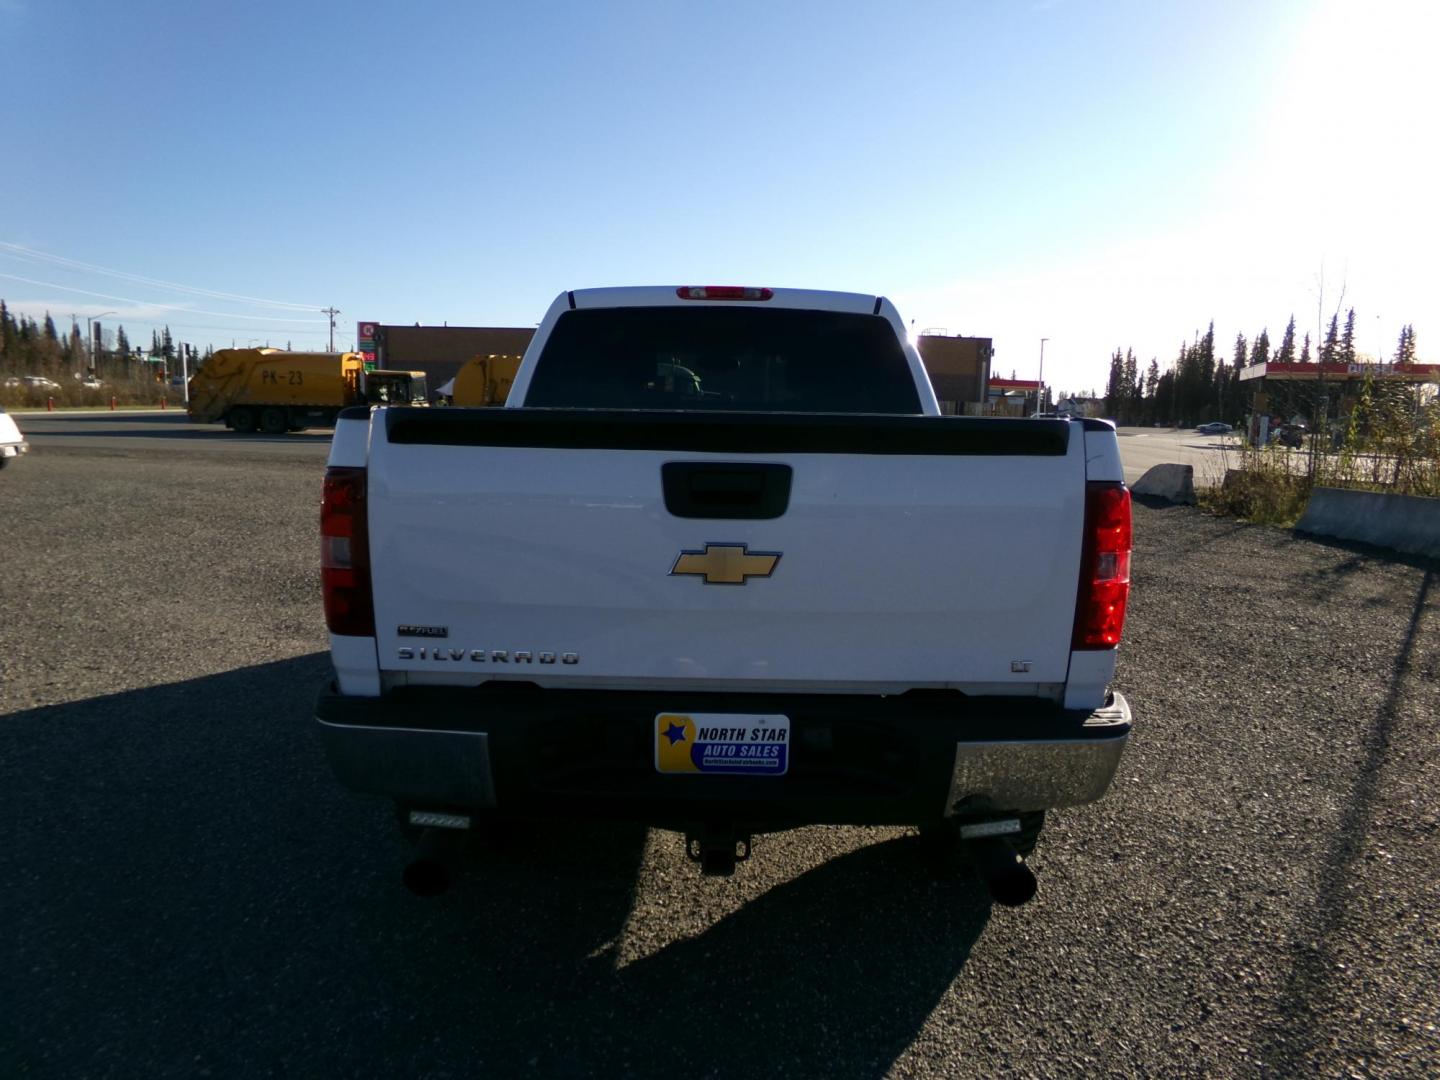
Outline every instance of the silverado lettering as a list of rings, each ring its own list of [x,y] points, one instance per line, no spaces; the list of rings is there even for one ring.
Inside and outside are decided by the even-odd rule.
[[[459,661],[467,659],[475,663],[484,663],[492,659],[496,662],[505,662],[510,653],[504,650],[489,651],[481,649],[430,649],[426,647],[401,646],[396,649],[397,660],[405,660]],[[521,656],[526,658],[523,662],[530,662],[531,655],[540,664],[555,664],[576,665],[580,663],[579,654],[574,652],[556,653],[543,651],[538,653],[518,652],[514,654],[518,662]]]

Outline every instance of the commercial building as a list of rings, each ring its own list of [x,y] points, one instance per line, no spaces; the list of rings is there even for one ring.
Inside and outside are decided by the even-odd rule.
[[[403,326],[361,321],[357,326],[358,351],[378,367],[396,370],[423,371],[432,392],[455,376],[463,365],[477,356],[523,354],[535,332],[533,328],[495,327]]]
[[[922,333],[917,340],[917,348],[944,413],[977,415],[985,413],[993,352],[992,339]]]

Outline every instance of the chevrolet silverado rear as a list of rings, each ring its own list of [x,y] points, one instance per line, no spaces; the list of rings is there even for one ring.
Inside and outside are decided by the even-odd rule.
[[[907,824],[971,851],[1001,901],[1023,902],[1035,889],[1025,863],[1046,810],[1094,801],[1108,789],[1131,726],[1128,704],[1109,690],[1129,586],[1130,509],[1113,428],[1103,422],[943,416],[894,306],[877,296],[792,290],[685,287],[587,290],[561,294],[540,324],[504,409],[351,409],[339,417],[322,507],[323,578],[335,676],[316,706],[329,760],[344,785],[394,799],[403,825],[430,845],[505,818],[554,815],[638,820],[684,834],[687,853],[711,873],[729,873],[761,832],[817,823]]]

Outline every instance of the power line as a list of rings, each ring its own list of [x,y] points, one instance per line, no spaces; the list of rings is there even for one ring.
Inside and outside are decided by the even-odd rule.
[[[310,311],[318,310],[315,305],[278,301],[201,288],[111,269],[62,256],[42,252],[6,241],[0,241],[0,253],[79,271],[98,274],[169,290],[212,298],[282,309]]]
[[[214,330],[230,332],[243,332],[248,335],[265,330],[265,327],[243,326],[228,326],[208,324],[186,324],[162,321],[154,324],[168,326],[174,329],[201,330]],[[296,336],[307,337],[318,332],[306,329],[298,330],[285,327],[271,326],[275,333]],[[155,321],[142,318],[133,320],[136,325],[148,325]],[[124,325],[118,320],[113,320],[119,325]]]
[[[302,323],[312,325],[323,325],[325,320],[279,318],[272,316],[251,316],[230,312],[222,312],[193,308],[185,305],[163,304],[130,298],[46,282],[6,273],[0,273],[0,277],[40,287],[56,289],[113,301],[125,302],[147,308],[163,310],[175,310],[198,314],[260,322]],[[144,316],[135,316],[138,320]]]

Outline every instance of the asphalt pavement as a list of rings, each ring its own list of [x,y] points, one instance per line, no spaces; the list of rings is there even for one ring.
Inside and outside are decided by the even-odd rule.
[[[0,477],[0,786],[6,801],[0,916],[0,1076],[985,1076],[1431,1076],[1440,1074],[1440,780],[1433,754],[1440,713],[1440,579],[1435,565],[1208,517],[1191,508],[1137,508],[1134,598],[1117,683],[1134,705],[1138,726],[1112,792],[1096,806],[1052,814],[1034,857],[1040,895],[1019,910],[993,908],[968,874],[935,867],[908,829],[815,828],[757,838],[755,857],[728,880],[700,879],[672,834],[594,823],[537,826],[471,858],[455,890],[425,902],[399,886],[405,853],[385,804],[341,791],[329,776],[312,729],[311,700],[327,668],[315,564],[322,451],[303,436],[280,443],[180,431],[169,417],[138,434],[26,423],[36,450]]]
[[[1223,480],[1227,467],[1234,467],[1240,446],[1236,435],[1204,435],[1192,429],[1141,427],[1122,427],[1117,429],[1126,482],[1133,485],[1148,469],[1158,464],[1187,464],[1192,466],[1196,486],[1210,486],[1218,484]]]

